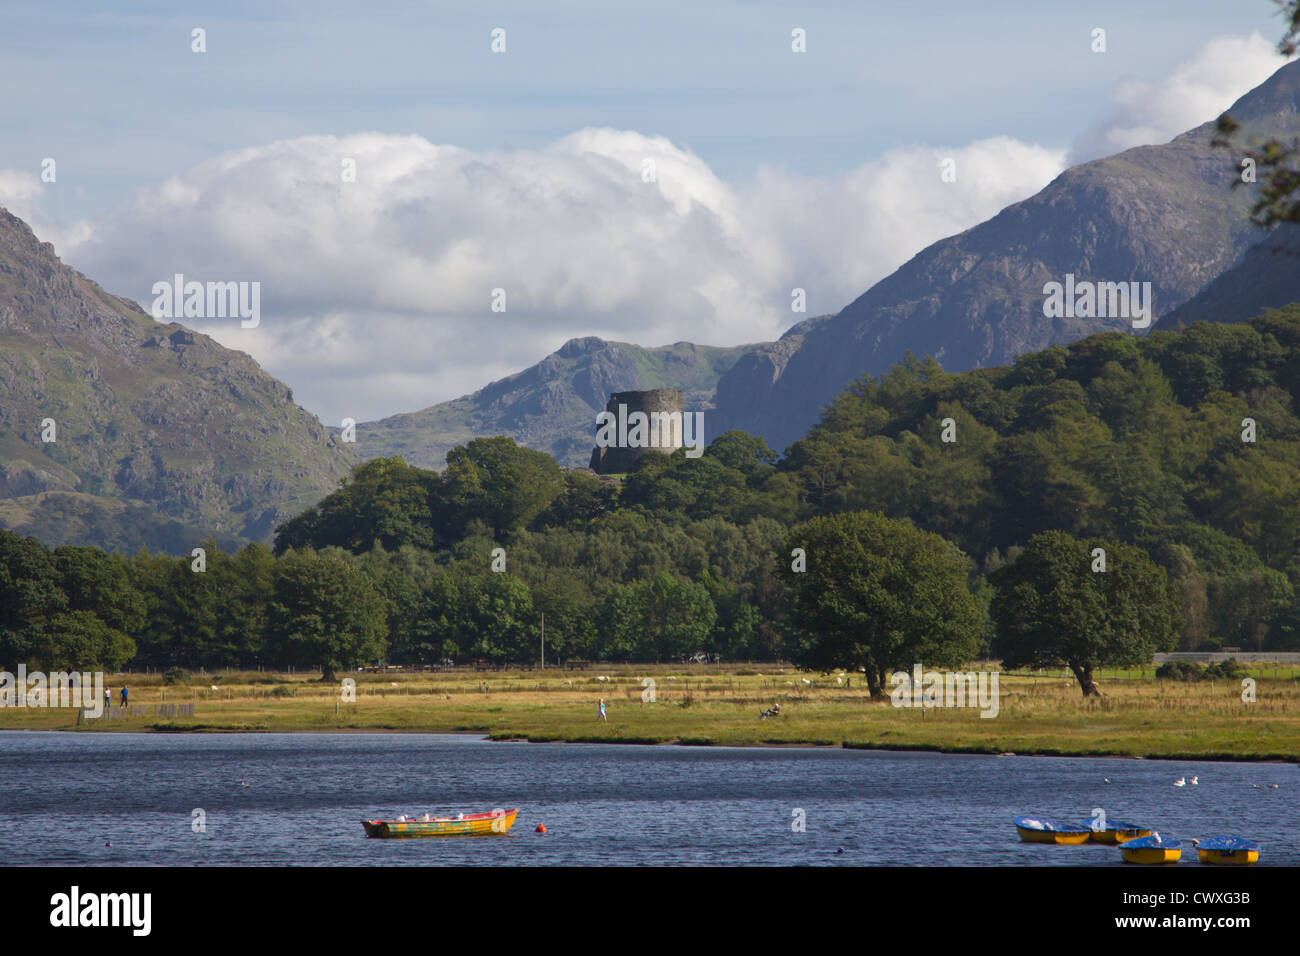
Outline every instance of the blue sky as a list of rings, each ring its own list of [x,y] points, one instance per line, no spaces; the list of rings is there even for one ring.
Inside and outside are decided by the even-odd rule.
[[[0,166],[35,166],[45,156],[59,156],[64,176],[85,190],[64,214],[97,213],[130,187],[162,178],[221,151],[314,133],[406,132],[471,149],[534,148],[585,126],[608,126],[664,136],[702,156],[724,180],[748,177],[763,163],[814,175],[843,170],[904,143],[962,143],[999,134],[1048,145],[1067,145],[1117,81],[1132,77],[1155,81],[1214,37],[1256,31],[1273,40],[1280,32],[1270,4],[1259,0],[1102,0],[1085,4],[1029,0],[807,3],[593,3],[305,2],[135,3],[131,14],[106,11],[103,3],[53,1],[0,12]],[[808,53],[791,55],[789,31],[797,25],[808,33]],[[1092,54],[1088,34],[1096,25],[1107,29],[1108,53]],[[507,54],[489,52],[489,31],[499,25],[507,30]],[[190,29],[207,30],[208,53],[190,53]]]
[[[70,263],[108,288],[149,306],[153,283],[180,273],[200,281],[259,281],[264,315],[257,327],[203,319],[188,323],[258,360],[325,421],[375,418],[453,398],[538,361],[571,337],[591,335],[655,346],[684,339],[719,346],[772,339],[801,318],[839,309],[936,239],[962,231],[1039,190],[1070,164],[1174,136],[1213,117],[1283,64],[1273,49],[1282,29],[1270,0],[1017,0],[841,3],[699,2],[340,3],[310,2],[134,3],[127,14],[90,1],[0,7],[0,203],[22,217]],[[507,313],[486,310],[495,288],[510,292]],[[953,157],[958,181],[940,182],[937,165]],[[792,29],[806,30],[807,53],[791,52]],[[206,53],[190,52],[193,28],[206,30]],[[491,30],[506,30],[506,53],[491,52]],[[807,313],[791,312],[792,289],[806,291]],[[44,158],[57,160],[56,182],[39,179]],[[356,182],[340,182],[340,163],[356,162]],[[1093,53],[1091,32],[1106,30],[1106,53]]]

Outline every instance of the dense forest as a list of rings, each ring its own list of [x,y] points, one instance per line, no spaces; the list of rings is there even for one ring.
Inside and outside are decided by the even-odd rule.
[[[323,664],[330,670],[369,662],[536,661],[543,613],[548,659],[671,661],[701,655],[727,660],[791,659],[812,667],[861,665],[873,682],[896,657],[922,648],[934,663],[991,654],[1029,664],[1049,611],[1030,621],[1023,611],[1088,569],[1093,548],[1107,549],[1122,573],[1106,588],[1078,589],[1076,608],[1117,601],[1115,640],[1131,657],[1165,647],[1300,650],[1300,304],[1241,325],[1203,324],[1141,338],[1112,333],[1022,356],[1011,366],[950,375],[935,360],[910,356],[881,378],[863,378],[827,407],[820,423],[782,457],[741,431],[718,435],[702,457],[647,455],[619,482],[560,467],[550,457],[503,438],[478,439],[450,452],[443,473],[414,468],[396,457],[365,462],[332,495],[280,527],[273,552],[258,544],[227,554],[213,541],[195,543],[202,556],[113,555],[0,533],[0,665],[200,667]],[[891,597],[846,609],[842,596],[854,587]],[[852,634],[873,631],[897,652],[887,660]],[[947,608],[947,618],[915,614],[910,604]],[[1146,614],[1143,594],[1170,611]],[[1153,644],[1133,644],[1137,631],[1151,631]],[[836,639],[853,651],[826,653]]]

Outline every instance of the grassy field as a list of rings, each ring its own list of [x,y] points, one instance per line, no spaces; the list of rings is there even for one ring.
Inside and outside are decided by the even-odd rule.
[[[982,719],[977,709],[910,709],[871,700],[859,678],[848,682],[774,666],[611,667],[583,671],[503,671],[406,674],[356,674],[356,701],[342,702],[339,681],[323,685],[316,675],[253,673],[196,674],[189,685],[164,683],[160,675],[116,675],[107,682],[116,690],[125,679],[136,715],[80,722],[74,709],[0,709],[0,729],[78,729],[90,731],[475,732],[501,739],[713,745],[808,745],[996,753],[1300,760],[1300,670],[1257,666],[1256,702],[1244,703],[1238,681],[1187,683],[1154,680],[1138,671],[1102,673],[1102,699],[1083,699],[1074,680],[1063,674],[1001,674],[999,715]],[[158,717],[155,708],[162,703],[194,704],[194,717]],[[781,716],[760,720],[760,710],[780,702]],[[598,698],[607,700],[608,723],[596,719]],[[654,701],[649,696],[644,678],[654,679]]]

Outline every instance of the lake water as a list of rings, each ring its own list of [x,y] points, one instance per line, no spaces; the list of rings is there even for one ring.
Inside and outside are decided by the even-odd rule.
[[[1012,824],[1023,813],[1085,821],[1096,806],[1116,819],[1153,823],[1163,835],[1184,838],[1236,833],[1262,842],[1261,865],[1298,865],[1300,769],[1296,765],[1034,757],[1001,757],[813,749],[502,743],[467,736],[398,734],[123,734],[0,732],[0,860],[5,864],[156,865],[415,865],[419,864],[588,865],[625,864],[799,865],[1013,865],[1018,864],[1119,865],[1119,851],[1103,846],[1063,847],[1022,844]],[[438,810],[487,811],[497,807],[522,808],[513,830],[504,839],[366,840],[359,820]],[[192,830],[193,810],[205,811],[206,832]],[[1174,788],[1173,779],[1195,774],[1200,785]],[[806,832],[792,832],[796,809],[806,816]],[[1189,846],[1183,865],[1197,865]]]

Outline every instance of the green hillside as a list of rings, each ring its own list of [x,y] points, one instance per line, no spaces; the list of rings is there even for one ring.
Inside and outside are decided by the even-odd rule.
[[[48,491],[83,495],[78,511],[85,518],[89,498],[135,506],[129,513],[105,503],[87,523],[76,520],[51,538],[100,545],[141,539],[156,548],[177,537],[167,522],[189,525],[232,539],[267,540],[278,522],[317,500],[343,477],[357,460],[350,449],[337,443],[313,416],[294,403],[291,390],[267,374],[248,356],[174,323],[159,323],[130,301],[116,297],[58,260],[51,245],[40,243],[25,222],[0,209],[0,502],[25,499]],[[24,529],[50,528],[51,500],[43,498],[0,507],[0,518]],[[46,419],[55,422],[54,441],[44,441]],[[157,520],[142,518],[141,507]]]

